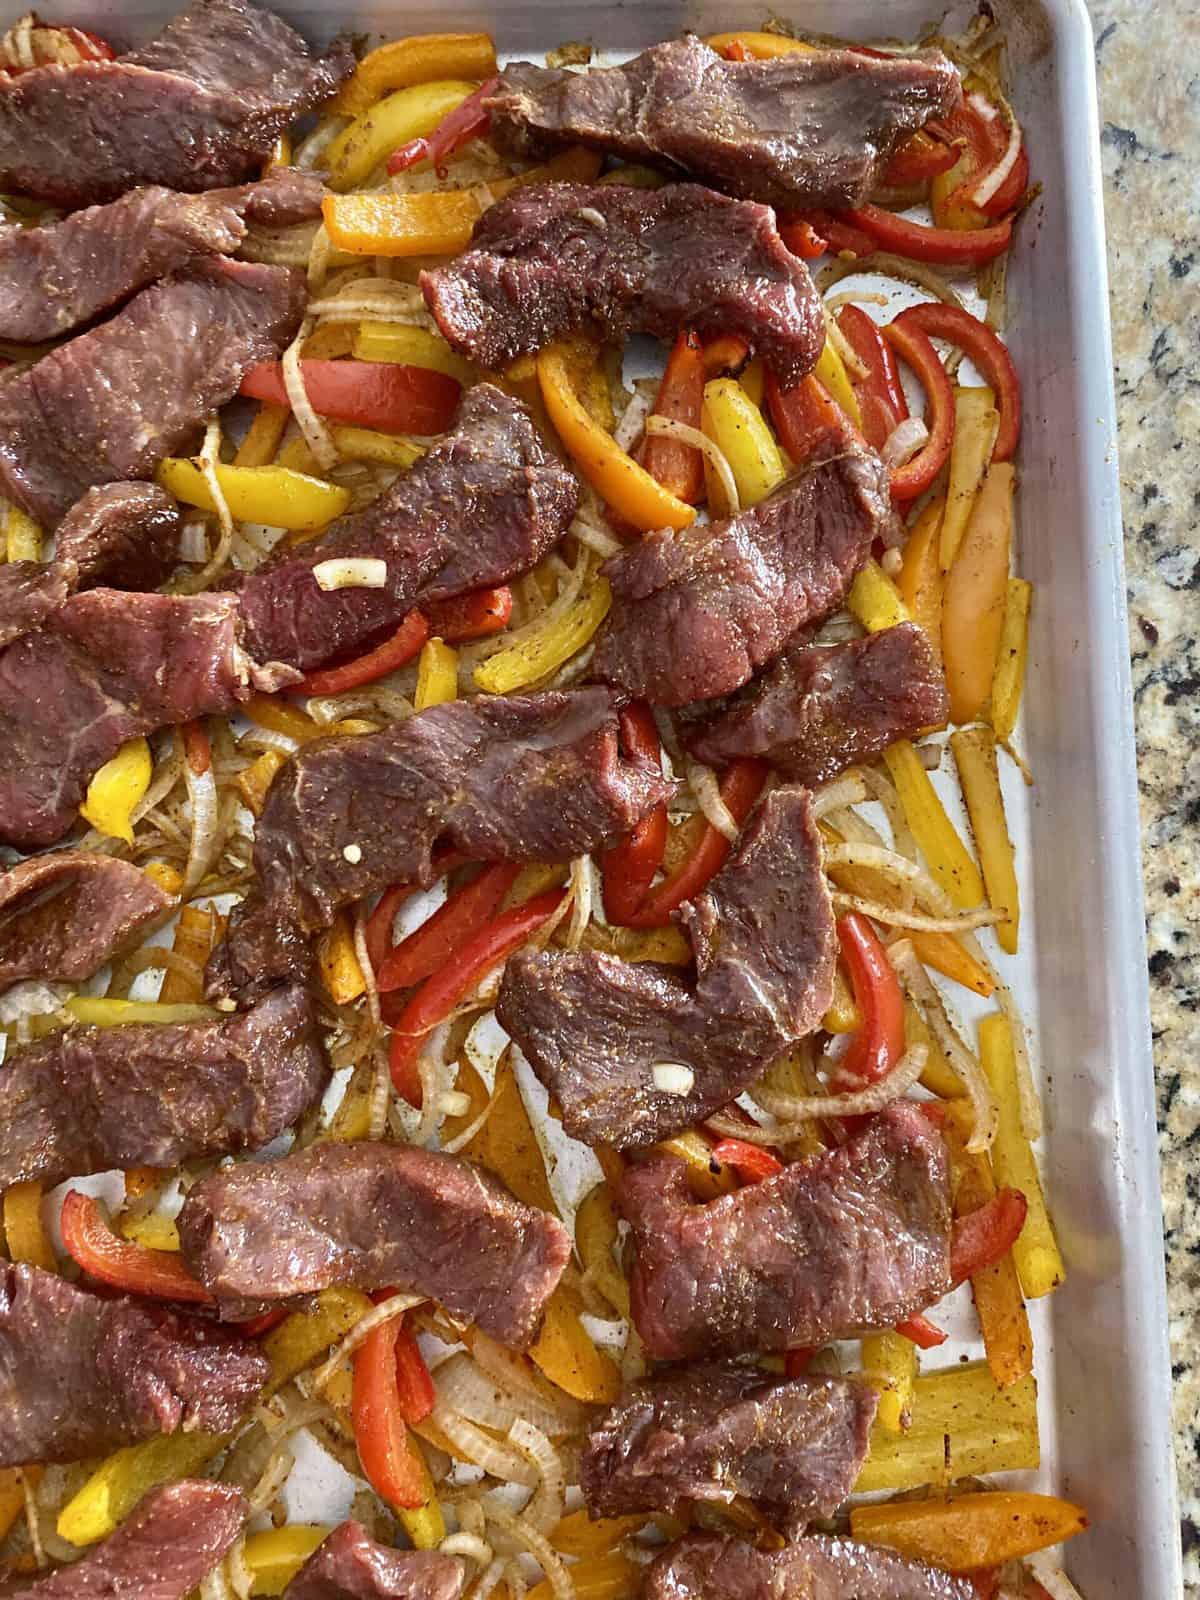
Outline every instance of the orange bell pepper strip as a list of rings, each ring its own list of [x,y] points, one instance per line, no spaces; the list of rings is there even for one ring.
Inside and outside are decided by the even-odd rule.
[[[341,422],[387,432],[426,435],[443,432],[451,425],[462,387],[455,378],[431,368],[392,363],[338,359],[326,361],[300,361],[305,390],[315,412]],[[243,378],[240,394],[279,405],[289,404],[281,363],[265,362],[252,367]]]
[[[723,1137],[713,1147],[712,1158],[722,1164],[730,1164],[744,1183],[758,1182],[774,1176],[783,1170],[783,1163],[767,1149],[733,1137]]]
[[[833,254],[866,257],[874,253],[878,245],[869,233],[846,220],[848,213],[835,214],[819,209],[811,209],[796,214],[780,226],[780,234],[787,248],[803,258],[810,249],[814,239]]]
[[[926,422],[929,430],[929,438],[913,458],[892,471],[890,480],[893,497],[901,501],[913,500],[930,485],[948,458],[953,440],[955,417],[954,391],[949,377],[923,323],[911,313],[923,310],[919,305],[899,314],[884,330],[884,338],[917,375],[927,396]]]
[[[857,1506],[850,1513],[853,1538],[890,1547],[948,1572],[965,1573],[996,1566],[1060,1543],[1086,1530],[1089,1522],[1083,1508],[1055,1497],[1003,1489],[944,1498],[887,1502]]]
[[[1009,462],[992,465],[983,483],[944,586],[942,634],[943,659],[952,720],[965,724],[982,716],[990,696],[1005,618],[1012,529],[1014,470]]]
[[[868,919],[859,913],[850,913],[839,918],[836,925],[842,955],[850,976],[856,1007],[863,1020],[840,1063],[841,1069],[864,1083],[878,1082],[891,1072],[905,1052],[906,1042],[903,992],[883,946]]]
[[[353,1356],[352,1404],[351,1408],[355,1441],[365,1476],[382,1499],[394,1509],[414,1509],[425,1504],[431,1496],[427,1468],[409,1435],[403,1413],[397,1377],[398,1322],[392,1320],[373,1329]]]
[[[370,683],[400,668],[417,655],[429,634],[426,618],[417,610],[408,613],[392,636],[370,651],[352,661],[311,673],[290,688],[292,692],[308,696],[335,695]]]
[[[952,168],[958,159],[958,153],[954,146],[932,137],[924,130],[919,130],[895,151],[884,170],[882,181],[888,187],[899,187],[923,183]]]
[[[866,378],[851,378],[862,416],[862,432],[868,443],[876,450],[881,449],[899,423],[910,415],[894,355],[875,322],[858,306],[847,304],[837,314],[838,327],[867,371]]]
[[[423,609],[431,634],[452,645],[489,636],[503,630],[509,622],[513,607],[512,589],[504,584],[494,588],[479,590],[446,600],[426,603]]]
[[[704,370],[706,377],[738,375],[750,359],[750,347],[747,341],[737,335],[723,334],[708,340],[703,347]]]
[[[356,70],[325,109],[336,116],[358,117],[383,95],[418,84],[451,78],[483,80],[495,75],[497,65],[494,43],[489,34],[479,32],[418,35],[393,40],[368,53],[359,63]]]
[[[662,863],[668,832],[668,816],[665,803],[655,807],[625,839],[605,852],[601,861],[605,914],[610,922],[623,926],[639,910]],[[661,763],[661,745],[652,713],[644,702],[633,702],[619,713],[622,748],[628,757],[640,757],[655,767]]]
[[[95,1198],[73,1190],[64,1198],[61,1215],[61,1229],[64,1247],[77,1264],[94,1279],[126,1292],[155,1298],[211,1305],[215,1297],[190,1273],[177,1253],[152,1249],[119,1238],[107,1227]]]
[[[688,329],[678,335],[667,362],[652,412],[700,429],[705,377],[705,358],[699,339]],[[659,484],[678,499],[693,504],[702,497],[704,490],[703,456],[699,450],[667,435],[647,435],[642,454],[642,465]]]
[[[731,60],[768,60],[782,55],[801,53],[816,53],[817,47],[804,41],[781,34],[749,30],[741,30],[708,36],[705,41],[711,49]]]
[[[912,260],[952,266],[978,266],[994,259],[1010,247],[1012,232],[1012,219],[1007,219],[985,228],[970,230],[944,229],[922,224],[873,204],[866,202],[843,213],[847,223],[871,239],[876,246]]]
[[[919,330],[930,338],[941,338],[959,347],[981,371],[988,386],[992,389],[999,414],[999,424],[991,458],[993,462],[1009,461],[1014,454],[1019,440],[1021,420],[1021,388],[1016,368],[1005,345],[986,324],[961,308],[930,300],[909,308],[888,327],[894,330],[899,323],[906,330]],[[898,352],[908,358],[903,348]]]
[[[187,763],[190,770],[197,777],[202,776],[211,769],[211,747],[207,732],[201,719],[195,719],[184,724],[181,730]]]
[[[416,985],[449,962],[474,931],[494,916],[521,870],[518,864],[499,863],[485,868],[478,877],[453,892],[438,910],[389,953],[377,974],[380,993]]]

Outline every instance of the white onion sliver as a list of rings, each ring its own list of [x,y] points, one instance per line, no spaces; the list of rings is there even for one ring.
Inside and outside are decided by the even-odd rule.
[[[888,947],[889,958],[910,998],[924,1010],[925,1019],[938,1042],[949,1058],[952,1068],[962,1080],[972,1104],[973,1130],[965,1148],[972,1154],[986,1154],[994,1142],[999,1120],[999,1109],[991,1087],[978,1060],[962,1041],[950,1021],[941,998],[909,941],[903,940]]]
[[[929,429],[923,418],[910,416],[899,423],[885,441],[881,451],[881,458],[889,468],[897,468],[912,458],[929,440]]]
[[[184,773],[191,805],[191,835],[188,857],[181,894],[184,899],[199,886],[213,863],[218,843],[218,793],[214,774],[210,766],[205,772],[196,775],[185,760]]]
[[[723,799],[715,772],[700,762],[688,759],[685,768],[687,782],[705,819],[731,844],[736,844],[740,834],[740,827]]]
[[[542,1430],[522,1419],[517,1419],[509,1430],[509,1440],[534,1464],[541,1476],[542,1482],[522,1514],[540,1533],[547,1533],[563,1515],[566,1476],[564,1464],[556,1448]]]
[[[432,1414],[432,1420],[456,1448],[461,1458],[480,1467],[491,1476],[530,1488],[537,1487],[538,1474],[518,1451],[501,1443],[439,1400]]]
[[[346,588],[366,588],[381,589],[386,586],[388,574],[387,563],[381,558],[359,557],[329,559],[318,563],[312,569],[312,575],[321,591],[329,592]]]
[[[522,1518],[491,1505],[487,1512],[488,1519],[523,1545],[537,1561],[550,1585],[555,1600],[575,1600],[576,1592],[569,1570],[545,1537]]]
[[[701,431],[675,419],[653,413],[646,417],[645,430],[648,435],[663,435],[672,437],[682,443],[698,450],[704,455],[718,477],[728,506],[728,515],[736,515],[741,509],[739,491],[729,462],[725,454],[716,443]]]
[[[755,1093],[781,1122],[805,1121],[834,1116],[862,1115],[876,1112],[902,1096],[919,1078],[926,1065],[927,1051],[924,1045],[913,1045],[887,1076],[863,1089],[844,1094],[798,1097],[766,1091]],[[715,1127],[736,1137],[739,1126],[745,1130],[747,1125],[723,1118],[710,1120]],[[771,1132],[779,1137],[779,1130],[764,1129],[765,1142],[771,1142]]]
[[[659,1062],[652,1065],[652,1077],[655,1088],[661,1092],[682,1097],[688,1095],[694,1087],[694,1071],[683,1063]]]

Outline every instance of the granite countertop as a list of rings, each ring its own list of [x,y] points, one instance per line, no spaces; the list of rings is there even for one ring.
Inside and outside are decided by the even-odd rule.
[[[1174,1414],[1187,1594],[1200,1596],[1200,1061],[1200,593],[1200,3],[1188,0],[1088,0],[1096,36],[1125,534],[1157,1082],[1174,1386]]]

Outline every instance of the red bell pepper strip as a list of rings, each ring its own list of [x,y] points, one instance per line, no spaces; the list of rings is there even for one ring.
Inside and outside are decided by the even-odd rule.
[[[780,226],[780,234],[785,244],[794,254],[802,255],[812,236],[823,241],[828,250],[837,255],[869,256],[877,249],[877,243],[871,233],[851,223],[852,213],[847,212],[836,215],[824,210],[807,210],[796,214]]]
[[[805,260],[815,259],[826,253],[829,248],[827,240],[818,234],[810,222],[801,219],[792,221],[787,228],[787,247],[794,254]]]
[[[367,919],[364,931],[365,943],[373,972],[378,973],[392,946],[394,921],[399,908],[419,889],[417,884],[395,884],[385,890]],[[446,875],[465,863],[465,858],[461,852],[450,848],[444,848],[434,853],[432,864],[435,879]]]
[[[391,951],[378,971],[377,982],[380,993],[413,986],[437,971],[450,961],[474,931],[492,919],[521,870],[518,864],[501,863],[486,867],[478,877],[453,892],[436,912]]]
[[[953,386],[938,353],[920,323],[906,310],[884,328],[884,336],[895,351],[917,373],[927,397],[926,422],[930,436],[914,457],[892,470],[890,480],[893,497],[901,502],[913,499],[930,485],[948,458],[954,436],[955,418]]]
[[[946,1342],[948,1335],[922,1315],[917,1314],[896,1325],[895,1331],[915,1344],[921,1349],[935,1348]]]
[[[731,334],[717,335],[705,343],[703,349],[704,369],[706,376],[737,375],[750,359],[751,351],[748,342],[739,336]]]
[[[699,894],[724,864],[732,848],[730,843],[712,824],[706,824],[696,849],[669,877],[652,890],[637,912],[628,921],[628,927],[653,928],[669,925],[672,911]],[[767,773],[766,763],[754,758],[740,758],[729,765],[720,783],[720,795],[738,825],[743,823],[761,792]]]
[[[864,438],[875,450],[881,449],[899,423],[910,415],[894,356],[873,319],[858,306],[847,304],[837,314],[838,327],[867,371],[866,378],[852,377],[862,416]]]
[[[429,634],[429,625],[421,612],[415,610],[408,613],[392,636],[362,656],[343,664],[311,673],[290,688],[292,692],[308,696],[335,695],[370,683],[400,668],[418,654]]]
[[[373,1329],[354,1354],[351,1409],[355,1440],[364,1474],[380,1497],[394,1508],[414,1509],[424,1504],[428,1493],[425,1468],[409,1437],[401,1405],[397,1365],[398,1322],[393,1320]]]
[[[782,391],[769,368],[765,376],[765,395],[772,422],[779,441],[793,460],[799,462],[808,459],[822,442],[832,436],[843,439],[857,437],[857,431],[851,421],[814,376],[809,374],[790,390]]]
[[[260,1338],[284,1321],[289,1313],[285,1308],[276,1308],[264,1312],[254,1318],[236,1324],[239,1332],[250,1338]]]
[[[839,918],[836,924],[842,955],[848,969],[855,1002],[862,1021],[840,1063],[841,1071],[864,1083],[875,1083],[886,1077],[901,1059],[906,1047],[903,996],[898,979],[883,946],[866,916],[851,912]]]
[[[95,1198],[72,1189],[64,1199],[61,1214],[61,1229],[64,1246],[76,1263],[93,1278],[125,1292],[157,1298],[203,1304],[212,1304],[214,1296],[190,1273],[177,1253],[153,1249],[119,1238],[107,1225]]]
[[[684,329],[677,337],[666,365],[652,412],[700,429],[705,378],[704,356],[698,336]],[[648,433],[642,451],[642,465],[655,480],[676,497],[692,504],[700,501],[705,489],[703,458],[700,451],[669,436]]]
[[[560,905],[566,891],[558,888],[537,896],[501,914],[464,944],[442,971],[427,978],[397,1015],[390,1049],[390,1064],[394,1088],[415,1107],[421,1105],[421,1088],[417,1065],[425,1036],[446,1018],[485,973],[527,941]]]
[[[736,1138],[728,1137],[719,1140],[712,1150],[712,1157],[719,1163],[732,1165],[742,1182],[753,1183],[772,1177],[783,1170],[783,1163],[767,1149]]]
[[[1003,216],[1017,205],[1028,186],[1030,169],[1027,151],[1023,143],[1012,169],[993,195],[981,205],[973,197],[981,182],[1003,157],[1008,145],[1009,129],[1002,114],[990,119],[983,117],[969,98],[937,124],[937,131],[946,139],[962,169],[960,181],[946,199],[946,209],[965,208],[969,216]]]
[[[427,435],[445,431],[452,423],[461,388],[456,378],[430,368],[403,364],[339,359],[335,360],[304,360],[300,364],[306,392],[313,409],[319,414],[349,424],[387,432]],[[265,362],[252,367],[243,378],[240,390],[241,395],[282,406],[290,406],[280,362]]]
[[[451,645],[495,634],[507,626],[513,609],[513,594],[508,585],[474,591],[451,599],[426,603],[422,608],[431,634]]]
[[[895,151],[883,172],[882,183],[890,187],[902,187],[925,182],[955,166],[959,152],[951,145],[933,138],[924,130],[919,130]]]
[[[909,259],[947,265],[981,265],[1003,253],[1011,243],[1012,221],[1007,219],[992,226],[978,229],[945,229],[922,224],[869,203],[843,213],[849,223],[872,239],[876,245]]]
[[[952,1229],[950,1263],[952,1285],[956,1286],[998,1261],[1011,1249],[1023,1228],[1027,1212],[1025,1195],[1013,1188],[1002,1188],[977,1210],[956,1219]]]
[[[183,725],[182,734],[187,763],[194,776],[201,776],[211,769],[211,744],[202,720],[196,719]]]
[[[817,1352],[818,1347],[794,1347],[784,1352],[784,1370],[786,1378],[795,1378],[804,1376],[814,1356]]]
[[[421,1422],[432,1413],[436,1402],[436,1394],[433,1380],[412,1330],[402,1321],[397,1331],[396,1348],[396,1378],[401,1412],[406,1422],[412,1424]]]
[[[661,865],[668,833],[668,816],[665,804],[659,803],[624,840],[604,853],[601,862],[605,913],[611,923],[625,924],[640,908]],[[630,758],[640,758],[655,767],[661,765],[661,745],[653,715],[645,702],[633,702],[619,712],[621,742],[624,753]]]
[[[1001,462],[1011,459],[1017,447],[1021,422],[1021,392],[1018,374],[1006,346],[986,324],[961,308],[931,300],[909,308],[889,325],[888,334],[900,324],[904,331],[916,329],[929,338],[941,338],[959,346],[980,370],[995,395],[1000,422],[991,460]],[[904,349],[897,346],[904,359],[911,359]],[[925,374],[918,368],[923,383]]]
[[[482,103],[496,88],[498,79],[494,77],[485,82],[441,120],[429,135],[415,138],[397,149],[387,161],[387,170],[391,175],[402,172],[426,158],[435,164],[439,177],[444,177],[443,165],[449,157],[471,140],[487,132],[491,115]]]

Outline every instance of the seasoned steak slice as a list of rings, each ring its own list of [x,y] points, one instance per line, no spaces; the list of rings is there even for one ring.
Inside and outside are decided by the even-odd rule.
[[[139,1165],[172,1167],[187,1159],[257,1149],[291,1125],[324,1091],[329,1070],[319,1039],[310,996],[299,987],[276,990],[248,1013],[202,1022],[67,1028],[14,1052],[0,1074],[0,1187],[34,1178],[51,1187],[69,1177]]]
[[[191,1188],[177,1222],[185,1261],[212,1293],[227,1301],[285,1299],[343,1282],[368,1290],[390,1285],[439,1300],[453,1316],[470,1320],[504,1343],[523,1348],[530,1342],[570,1254],[570,1237],[556,1218],[517,1201],[492,1175],[457,1157],[410,1146],[365,1142],[313,1146],[273,1162],[246,1162],[221,1169]]]
[[[770,209],[749,202],[729,200],[697,185],[678,184],[651,191],[625,185],[549,184],[522,186],[483,214],[465,254],[420,276],[426,300],[448,342],[491,370],[579,329],[616,342],[637,331],[670,341],[684,324],[702,333],[740,334],[789,387],[814,365],[825,339],[821,303],[805,264],[784,247]]]
[[[707,1364],[658,1372],[633,1388],[592,1426],[580,1459],[580,1483],[591,1516],[619,1516],[640,1512],[678,1513],[689,1499],[731,1504],[738,1495],[752,1499],[774,1518],[796,1527],[812,1519],[831,1516],[850,1494],[867,1452],[869,1430],[879,1399],[872,1386],[853,1379],[814,1377],[777,1380],[755,1367]]]
[[[632,1283],[633,1318],[651,1356],[671,1360],[813,1345],[894,1324],[938,1301],[949,1289],[950,1214],[948,1162],[942,1138],[915,1104],[901,1101],[889,1106],[849,1143],[826,1154],[788,1165],[780,1174],[704,1205],[691,1199],[683,1161],[660,1153],[627,1171],[619,1201],[638,1248]]]
[[[463,1564],[458,1559],[432,1551],[398,1550],[373,1540],[359,1522],[349,1519],[330,1533],[287,1586],[288,1600],[460,1600],[465,1579]]]
[[[887,1549],[813,1534],[769,1553],[737,1539],[698,1533],[687,1535],[664,1551],[648,1568],[641,1600],[784,1600],[891,1600],[972,1600],[977,1592],[970,1579],[953,1576]]]
[[[217,1432],[232,1428],[253,1403],[270,1375],[270,1363],[253,1343],[196,1319],[185,1319],[125,1297],[102,1298],[34,1266],[10,1265],[0,1270],[0,1466],[73,1461],[109,1452],[139,1440],[185,1428]]]
[[[507,65],[487,102],[493,138],[507,151],[529,154],[579,142],[602,151],[688,173],[728,193],[786,209],[855,205],[866,199],[894,150],[931,117],[946,115],[962,99],[959,78],[951,62],[938,49],[883,57],[848,48],[784,54],[770,60],[728,61],[692,35],[658,44],[623,64],[578,73],[519,62]]]
[[[0,649],[36,629],[57,612],[72,591],[75,574],[62,564],[37,561],[12,561],[0,564]]]
[[[142,591],[155,589],[168,577],[178,562],[181,518],[177,505],[165,491],[152,483],[112,483],[90,488],[67,514],[57,530],[56,561],[75,563],[78,589],[97,587]]]
[[[733,1099],[794,1041],[813,1030],[830,1003],[836,948],[833,913],[822,869],[821,847],[805,790],[774,790],[745,831],[736,852],[705,892],[680,912],[697,956],[698,978],[691,984],[674,969],[650,963],[629,964],[599,952],[522,951],[509,958],[497,1003],[497,1015],[562,1108],[564,1129],[582,1142],[627,1148],[651,1144],[697,1122]],[[657,1087],[653,1069],[660,1064],[684,1065],[694,1074],[691,1088],[681,1094]]]

